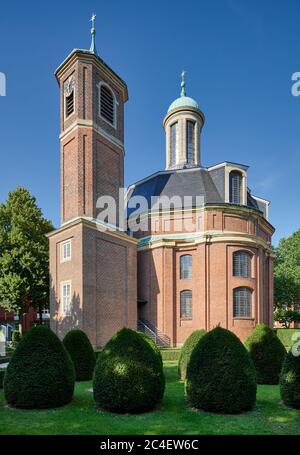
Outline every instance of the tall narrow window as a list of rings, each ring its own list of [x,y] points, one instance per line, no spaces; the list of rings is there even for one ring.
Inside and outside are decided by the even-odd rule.
[[[69,282],[63,282],[61,285],[61,295],[62,311],[65,316],[70,316],[71,314],[71,283]]]
[[[65,102],[66,104],[65,109],[66,117],[70,116],[74,111],[74,91],[72,91],[67,97],[66,95]]]
[[[178,141],[178,124],[177,122],[170,126],[170,165],[172,166],[176,164],[177,157]]]
[[[71,260],[71,240],[68,240],[60,244],[61,251],[60,249],[61,255],[60,254],[61,259],[61,262],[65,262]]]
[[[180,317],[181,319],[190,320],[192,319],[192,291],[190,290],[185,290],[180,293]]]
[[[184,255],[180,257],[180,278],[183,279],[191,279],[192,277],[192,256],[190,255]]]
[[[114,97],[110,89],[104,85],[100,85],[100,113],[103,118],[113,125],[114,125],[115,121],[115,108]]]
[[[250,289],[244,287],[240,287],[233,290],[233,316],[235,317],[239,317],[244,318],[251,317],[252,313],[251,308],[252,293]]]
[[[231,171],[233,172],[230,172],[229,180],[230,180],[229,184],[230,190],[230,202],[236,204],[241,204],[241,199],[242,181],[242,177],[240,172],[236,171]]]
[[[192,164],[194,161],[195,138],[195,122],[188,120],[187,119],[186,126],[186,152],[187,156],[186,157],[187,163]]]
[[[249,253],[241,251],[240,251],[233,253],[233,276],[241,277],[245,277],[247,278],[251,276],[251,257]]]

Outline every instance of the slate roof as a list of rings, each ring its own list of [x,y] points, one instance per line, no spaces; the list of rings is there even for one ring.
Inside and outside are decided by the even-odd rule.
[[[197,168],[162,171],[156,173],[144,179],[129,187],[127,198],[128,200],[134,196],[142,196],[146,198],[149,210],[153,205],[154,200],[151,197],[166,196],[170,198],[178,195],[182,198],[185,196],[193,196],[193,207],[196,201],[195,196],[203,196],[203,204],[212,203],[225,203],[224,186],[224,175],[220,169],[216,170],[210,170],[206,168],[195,167]],[[247,205],[252,208],[259,209],[257,203],[248,190],[248,200]],[[128,209],[128,217],[137,208]]]

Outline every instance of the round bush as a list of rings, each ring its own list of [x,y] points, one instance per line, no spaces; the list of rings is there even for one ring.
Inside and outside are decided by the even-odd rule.
[[[139,333],[127,328],[123,328],[112,337],[98,356],[95,369],[93,382],[94,398],[98,407],[116,412],[138,413],[153,409],[161,400],[164,393],[165,381],[161,359],[153,348],[152,343]]]
[[[76,381],[80,381],[91,380],[92,378],[96,360],[94,351],[92,346],[86,334],[81,330],[75,329],[68,332],[64,338],[63,342],[73,362],[75,370]]]
[[[279,376],[286,353],[284,346],[271,328],[264,324],[258,324],[251,335],[247,339],[245,343],[246,348],[247,348],[255,366],[257,373],[257,382],[260,384],[278,384],[279,380]]]
[[[64,405],[71,401],[73,395],[75,375],[74,368],[72,361],[64,346],[57,336],[48,328],[44,326],[38,326],[32,328],[22,337],[15,350],[8,365],[4,379],[4,390],[5,398],[8,404],[15,407],[29,409],[33,408],[42,409],[57,407]]]
[[[153,340],[148,336],[142,332],[138,332],[143,338],[146,342],[148,342],[151,347],[161,363],[163,365],[162,355],[160,350],[159,348]]]
[[[282,401],[288,406],[298,409],[300,409],[300,359],[299,352],[294,353],[292,348],[286,356],[285,358],[280,376],[280,392]]]
[[[201,337],[193,351],[187,369],[187,373],[186,390],[187,398],[191,406],[200,409],[211,412],[227,414],[235,414],[250,410],[254,407],[256,399],[256,374],[254,366],[245,347],[237,337],[231,332],[220,327],[217,327]]]
[[[189,362],[191,355],[192,352],[194,348],[197,344],[200,339],[206,332],[204,329],[200,329],[202,330],[197,330],[191,333],[189,337],[186,340],[181,350],[178,365],[178,373],[179,377],[182,381],[186,379],[186,374],[187,366]]]

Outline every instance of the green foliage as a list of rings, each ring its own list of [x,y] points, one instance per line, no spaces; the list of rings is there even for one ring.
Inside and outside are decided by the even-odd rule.
[[[275,250],[276,256],[274,267],[274,294],[275,310],[283,310],[280,312],[276,312],[276,319],[288,328],[291,322],[298,322],[299,315],[295,311],[300,303],[300,230],[299,230],[287,238],[281,239],[278,246]]]
[[[50,329],[43,326],[37,326],[31,328],[21,339],[14,352],[7,368],[4,380],[4,391],[6,400],[8,404],[14,407],[30,409],[35,408],[37,409],[58,407],[66,404],[70,402],[73,395],[75,375],[73,363],[63,344],[58,338]]]
[[[0,371],[0,389],[4,388],[3,387],[3,384],[5,372],[6,370],[3,368],[1,368]]]
[[[283,328],[281,329],[275,329],[275,333],[287,350],[289,350],[292,346],[296,340],[296,338],[300,337],[300,329],[287,329]]]
[[[300,315],[299,311],[297,311],[289,309],[281,308],[277,308],[274,313],[274,320],[278,322],[284,327],[287,329],[290,327],[291,323],[296,322],[300,322]]]
[[[148,336],[142,332],[138,332],[143,338],[150,346],[153,350],[154,352],[157,356],[162,365],[163,365],[163,361],[160,349],[159,348],[153,340]]]
[[[162,350],[161,348],[161,353],[163,361],[178,361],[180,356],[181,350],[180,348],[163,348]]]
[[[187,379],[186,378],[187,365],[188,365],[192,352],[194,348],[197,344],[200,339],[206,332],[203,328],[202,330],[197,330],[191,333],[191,334],[186,340],[181,350],[181,353],[179,358],[178,369],[179,378],[183,380]]]
[[[236,335],[229,331],[220,327],[217,327],[201,337],[193,351],[187,368],[186,391],[188,401],[192,407],[206,411],[225,414],[234,414],[250,410],[254,407],[256,399],[256,374],[255,369],[246,349]]]
[[[14,343],[18,343],[20,341],[21,337],[21,333],[19,331],[15,330],[13,330],[12,333],[12,342]]]
[[[278,384],[279,380],[279,376],[286,353],[284,346],[271,328],[264,324],[258,324],[255,328],[252,333],[247,339],[245,343],[246,348],[247,348],[255,366],[257,373],[257,382],[260,384]]]
[[[153,409],[161,400],[164,394],[165,382],[161,360],[153,348],[152,344],[139,333],[127,328],[123,328],[112,337],[98,356],[95,369],[93,382],[94,398],[98,407],[117,412],[139,413]]]
[[[80,330],[75,329],[68,332],[65,337],[63,342],[73,362],[75,370],[76,381],[83,381],[92,379],[94,369],[95,365],[95,354],[92,346],[87,336],[84,332]]]
[[[19,188],[9,193],[7,202],[0,205],[0,305],[6,310],[22,314],[28,311],[29,307],[47,306],[49,293],[48,240],[44,235],[53,229],[51,222],[43,218],[41,210],[37,207],[35,198],[24,188]]]
[[[282,400],[286,405],[300,410],[300,352],[296,349],[294,353],[293,346],[287,355],[286,355],[280,377],[280,392]]]

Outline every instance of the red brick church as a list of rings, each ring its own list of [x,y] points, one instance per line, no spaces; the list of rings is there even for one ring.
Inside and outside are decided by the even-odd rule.
[[[219,324],[233,331],[243,340],[250,334],[256,323],[263,322],[273,325],[273,259],[271,240],[274,229],[268,221],[268,201],[253,195],[248,187],[247,176],[248,166],[227,161],[208,167],[202,165],[201,138],[205,117],[197,102],[187,95],[183,72],[180,96],[170,105],[163,122],[166,139],[166,168],[131,185],[126,195],[128,224],[125,229],[121,222],[122,216],[117,216],[114,223],[105,223],[99,214],[103,208],[98,200],[103,196],[115,201],[116,213],[122,213],[123,199],[119,189],[124,187],[124,105],[128,99],[127,85],[98,55],[95,44],[95,29],[93,25],[91,50],[74,49],[55,72],[60,89],[61,197],[61,226],[49,235],[51,288],[50,293],[51,327],[62,337],[71,328],[78,327],[86,332],[94,346],[103,346],[116,330],[124,326],[142,330],[151,335],[160,344],[180,347],[191,332],[198,328],[210,329]]]

